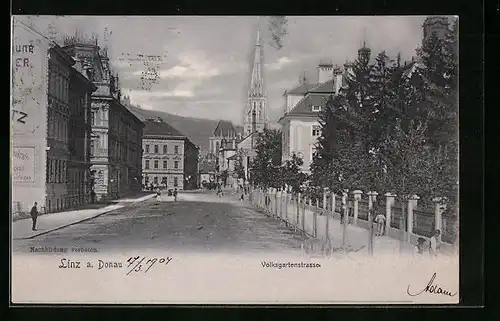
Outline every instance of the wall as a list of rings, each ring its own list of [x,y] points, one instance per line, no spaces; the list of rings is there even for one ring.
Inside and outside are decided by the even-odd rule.
[[[317,140],[317,137],[312,136],[312,129],[313,125],[319,125],[319,122],[316,120],[310,119],[312,120],[304,119],[300,120],[296,119],[290,120],[290,153],[302,153],[304,162],[303,167],[303,171],[308,171],[311,163],[312,163],[311,150]]]
[[[13,17],[12,68],[12,103],[11,112],[12,148],[13,148],[11,173],[12,177],[12,200],[19,203],[22,211],[28,211],[35,201],[41,206],[45,205],[46,152],[47,114],[47,59],[49,44],[45,39],[21,25]]]

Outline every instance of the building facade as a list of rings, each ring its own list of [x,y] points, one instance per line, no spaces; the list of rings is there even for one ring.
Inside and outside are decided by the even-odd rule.
[[[320,62],[318,66],[318,83],[314,84],[304,83],[293,89],[285,92],[284,96],[285,100],[284,115],[278,120],[281,126],[282,136],[282,160],[285,161],[295,154],[303,159],[302,170],[307,173],[312,162],[315,151],[317,140],[321,134],[319,119],[319,114],[331,95],[337,95],[340,91],[342,87],[346,85],[345,79],[348,72],[350,72],[351,64],[347,63],[341,68],[330,63]]]
[[[13,26],[14,30],[12,84],[12,143],[13,147],[12,168],[12,200],[15,205],[14,211],[27,212],[36,200],[41,212],[59,211],[88,202],[85,182],[89,175],[88,141],[90,134],[88,119],[91,93],[97,89],[81,72],[77,63],[66,51],[54,42],[47,39],[38,32],[14,19]]]
[[[188,138],[160,118],[156,119],[146,119],[142,142],[143,154],[142,164],[143,168],[143,174],[142,183],[144,188],[149,187],[163,187],[169,189],[193,189],[197,188],[198,174],[198,154],[199,148],[192,143]]]
[[[237,130],[235,128],[231,122],[224,120],[220,120],[217,125],[213,132],[212,136],[210,138],[209,153],[207,154],[217,157],[223,140],[230,143],[236,149],[237,144],[241,138],[241,133]]]
[[[120,102],[119,76],[112,74],[106,47],[101,50],[96,39],[87,39],[76,32],[75,36],[64,39],[64,50],[83,63],[83,67],[97,89],[92,95],[90,120],[91,120],[92,135],[90,144],[91,164],[91,176],[90,183],[91,189],[95,194],[97,200],[110,199],[115,199],[141,190],[142,165],[141,167],[142,152],[141,143],[144,124]]]

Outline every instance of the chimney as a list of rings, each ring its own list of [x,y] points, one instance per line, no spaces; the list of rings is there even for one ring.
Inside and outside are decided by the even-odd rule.
[[[342,70],[339,66],[335,66],[333,70],[334,80],[334,86],[335,94],[339,94],[340,91],[342,87],[343,78],[343,74]]]
[[[333,78],[333,64],[330,62],[320,62],[318,66],[318,83],[320,84],[330,80]]]

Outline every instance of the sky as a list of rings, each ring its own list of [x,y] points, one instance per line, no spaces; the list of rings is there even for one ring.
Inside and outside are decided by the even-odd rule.
[[[353,60],[364,39],[372,51],[372,57],[383,50],[394,59],[399,51],[404,59],[411,59],[421,42],[424,16],[288,16],[287,33],[283,39],[283,47],[279,50],[272,46],[268,25],[269,17],[243,16],[161,16],[142,17],[138,16],[45,16],[29,17],[23,16],[23,20],[31,23],[35,29],[45,35],[49,35],[48,26],[52,25],[57,37],[74,34],[77,28],[88,35],[98,34],[100,47],[107,45],[113,71],[119,74],[123,94],[130,96],[131,102],[145,109],[157,110],[179,115],[199,118],[228,120],[241,125],[250,81],[256,33],[259,27],[263,44],[263,72],[267,96],[269,120],[274,123],[282,114],[285,103],[284,92],[298,86],[300,75],[305,72],[310,83],[317,83],[317,65],[322,59],[341,65],[348,59]],[[149,85],[141,81],[142,73],[154,69],[158,82]],[[140,58],[140,54],[160,57],[155,61]]]

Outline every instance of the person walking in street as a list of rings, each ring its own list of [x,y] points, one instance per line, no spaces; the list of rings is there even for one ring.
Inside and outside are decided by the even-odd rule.
[[[385,216],[382,212],[382,201],[378,199],[375,203],[375,209],[374,213],[375,217],[374,221],[376,222],[376,236],[380,236],[384,235],[385,220],[386,220]]]
[[[93,190],[91,190],[90,194],[91,196],[91,200],[92,204],[95,203],[96,195],[95,191]]]
[[[37,206],[37,202],[34,202],[34,203],[33,207],[32,207],[30,212],[32,220],[32,230],[35,231],[37,230],[36,227],[37,218],[39,213],[38,212]]]
[[[177,198],[178,192],[177,188],[175,188],[173,194],[175,203],[176,201],[177,203]]]
[[[157,189],[156,194],[156,200],[158,204],[161,200],[161,193],[160,189]]]
[[[434,234],[430,239],[430,244],[429,249],[430,255],[434,257],[437,256],[440,249],[440,239],[441,231],[438,229],[436,229]]]

